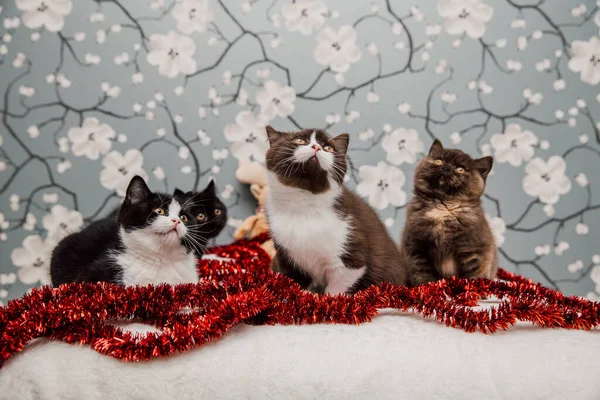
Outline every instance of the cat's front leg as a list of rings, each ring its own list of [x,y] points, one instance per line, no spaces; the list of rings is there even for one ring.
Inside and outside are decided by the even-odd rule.
[[[306,290],[313,280],[299,268],[291,259],[287,254],[284,249],[279,247],[271,262],[271,270],[281,274],[293,280],[301,286],[301,288]]]
[[[326,273],[327,285],[325,289],[325,293],[332,294],[348,293],[364,275],[367,269],[365,265],[359,268],[348,268],[342,263],[339,264],[327,270]]]
[[[306,290],[311,292],[315,294],[324,294],[326,289],[326,285],[317,281],[313,279],[306,289]]]
[[[408,270],[410,274],[411,284],[413,287],[432,282],[434,282],[442,278],[436,269],[432,261],[427,257],[414,255],[408,257],[407,262]]]
[[[457,256],[457,260],[459,265],[458,270],[458,276],[462,278],[476,278],[487,277],[486,270],[484,267],[484,261],[479,254],[470,252],[460,253]]]

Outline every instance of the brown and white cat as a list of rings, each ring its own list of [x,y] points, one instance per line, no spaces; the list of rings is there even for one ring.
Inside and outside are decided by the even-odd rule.
[[[268,171],[269,193],[266,210],[272,237],[277,251],[272,263],[272,269],[293,279],[305,289],[319,293],[352,293],[376,283],[385,281],[400,285],[406,284],[407,274],[401,267],[400,253],[377,215],[369,205],[343,185],[343,179],[346,172],[346,153],[349,142],[349,135],[345,133],[333,138],[320,129],[309,129],[296,132],[285,133],[266,126],[270,147],[266,155],[266,164]]]
[[[412,285],[417,285],[452,276],[468,278],[495,278],[497,271],[497,256],[494,238],[481,205],[481,197],[484,192],[486,180],[494,162],[492,156],[474,159],[462,151],[455,149],[445,149],[439,140],[435,140],[428,154],[417,165],[414,178],[414,195],[409,204],[407,211],[407,217],[400,248],[404,264],[409,272]]]

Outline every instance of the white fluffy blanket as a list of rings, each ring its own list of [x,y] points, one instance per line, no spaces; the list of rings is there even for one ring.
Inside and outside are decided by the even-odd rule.
[[[0,400],[32,399],[64,400],[127,399],[387,399],[567,399],[571,400],[600,399],[600,330],[591,332],[544,329],[522,324],[508,331],[490,335],[466,333],[417,316],[386,310],[372,322],[363,325],[239,326],[220,339],[200,348],[175,356],[138,363],[127,363],[99,354],[85,346],[75,346],[41,339],[29,345],[26,350],[10,359],[0,371]],[[147,325],[128,325],[129,330],[146,331]]]

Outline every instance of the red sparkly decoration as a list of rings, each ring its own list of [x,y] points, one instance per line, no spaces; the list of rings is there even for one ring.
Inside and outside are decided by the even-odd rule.
[[[108,283],[63,285],[57,288],[45,287],[36,289],[0,308],[0,365],[12,355],[21,351],[32,339],[46,337],[70,343],[89,344],[95,351],[126,361],[147,360],[200,346],[223,335],[236,324],[304,324],[327,323],[359,324],[370,321],[381,308],[393,308],[435,319],[444,324],[470,332],[492,333],[498,330],[506,330],[518,321],[528,321],[540,327],[590,330],[600,325],[600,304],[577,297],[569,297],[535,283],[528,279],[500,270],[498,277],[503,281],[452,278],[413,288],[399,287],[386,283],[371,287],[352,295],[320,296],[304,291],[287,277],[269,271],[270,258],[259,246],[268,237],[264,235],[249,241],[245,240],[213,249],[211,254],[234,261],[202,260],[197,267],[203,282],[196,284],[125,287]],[[158,326],[162,332],[136,335],[111,325],[108,321],[125,319]],[[491,296],[499,298],[499,305],[490,310],[473,309],[480,299]],[[191,312],[181,312],[186,307]]]

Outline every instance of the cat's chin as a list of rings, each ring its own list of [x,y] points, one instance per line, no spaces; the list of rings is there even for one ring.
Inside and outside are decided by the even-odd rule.
[[[327,173],[329,169],[327,167],[326,169],[326,164],[323,160],[319,160],[319,158],[315,156],[314,156],[303,162],[304,170],[309,172],[316,173]]]
[[[184,236],[184,234],[180,234],[178,231],[173,229],[165,232],[155,232],[156,236],[158,236],[161,241],[167,243],[171,244],[178,243]]]

